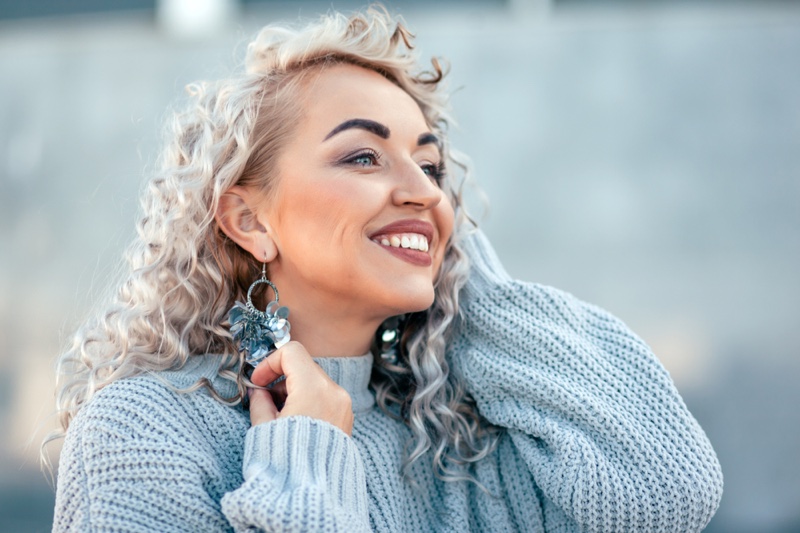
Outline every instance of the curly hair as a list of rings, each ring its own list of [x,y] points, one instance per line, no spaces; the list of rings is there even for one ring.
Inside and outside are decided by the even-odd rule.
[[[143,373],[182,367],[194,354],[220,353],[220,377],[237,382],[239,394],[223,399],[206,379],[183,392],[206,387],[217,400],[234,405],[242,400],[247,382],[240,374],[241,358],[226,327],[226,313],[235,300],[243,298],[261,265],[222,233],[214,217],[221,197],[233,185],[257,187],[268,196],[276,178],[276,160],[303,111],[298,94],[309,75],[326,65],[348,63],[376,71],[408,93],[419,106],[430,128],[443,140],[443,155],[449,167],[461,169],[460,181],[450,173],[442,186],[456,209],[455,225],[436,284],[432,308],[409,316],[397,364],[390,364],[376,356],[371,383],[381,409],[406,421],[414,439],[404,460],[405,469],[430,450],[437,475],[448,480],[467,478],[457,466],[480,459],[494,447],[493,429],[482,420],[458,377],[450,373],[444,353],[459,313],[459,292],[468,277],[469,263],[458,242],[475,226],[463,208],[462,191],[468,168],[451,152],[445,138],[449,119],[441,81],[446,73],[435,58],[431,70],[419,70],[410,32],[402,22],[379,7],[349,16],[331,13],[302,28],[266,26],[249,45],[243,71],[221,81],[188,85],[190,106],[173,117],[167,127],[168,141],[158,168],[143,190],[137,235],[126,251],[126,273],[109,301],[77,331],[71,344],[58,360],[57,408],[62,430],[50,435],[42,446],[64,435],[72,419],[96,392],[113,381]]]

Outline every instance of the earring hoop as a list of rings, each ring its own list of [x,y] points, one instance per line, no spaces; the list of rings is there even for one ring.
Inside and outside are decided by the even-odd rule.
[[[279,305],[279,295],[276,285],[266,277],[266,260],[262,265],[262,276],[251,284],[247,293],[247,302],[236,301],[228,313],[229,328],[233,340],[238,343],[238,349],[244,360],[244,372],[249,377],[255,367],[264,359],[291,339],[290,332],[291,326],[288,320],[289,308]],[[268,304],[263,312],[257,309],[251,300],[253,291],[259,284],[268,284],[275,294],[275,299]]]
[[[254,281],[250,286],[247,293],[247,308],[253,313],[263,318],[267,318],[267,314],[273,314],[275,310],[280,310],[279,303],[279,295],[278,290],[274,283],[269,280],[266,276],[266,263],[262,263],[262,277]],[[275,299],[267,305],[266,311],[262,312],[256,308],[252,301],[252,292],[259,284],[267,284],[272,290],[275,296]],[[288,318],[288,308],[284,308],[287,315],[281,318]],[[272,313],[270,313],[270,306],[272,306]]]

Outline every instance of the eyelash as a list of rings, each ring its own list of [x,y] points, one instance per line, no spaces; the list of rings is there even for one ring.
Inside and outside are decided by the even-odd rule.
[[[344,164],[365,167],[365,164],[357,162],[358,160],[366,157],[370,158],[370,165],[377,164],[381,159],[381,155],[377,152],[371,149],[367,149],[358,152],[344,158],[341,162]],[[435,183],[440,184],[447,174],[443,160],[436,164],[425,164],[420,167]]]
[[[431,169],[431,173],[427,175],[436,183],[440,184],[444,179],[446,175],[446,170],[445,166],[444,161],[441,161],[437,164],[429,164],[421,166],[424,173],[427,169]]]
[[[381,155],[375,151],[370,149],[366,149],[368,150],[363,150],[349,156],[345,157],[341,163],[354,165],[359,166],[367,166],[357,162],[357,160],[365,157],[369,157],[371,159],[370,164],[377,164],[381,159]]]

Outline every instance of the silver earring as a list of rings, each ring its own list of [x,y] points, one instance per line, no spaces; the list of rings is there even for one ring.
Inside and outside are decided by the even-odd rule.
[[[376,332],[376,340],[379,352],[383,361],[389,364],[396,365],[398,361],[400,349],[400,342],[402,334],[404,315],[398,315],[385,320]]]
[[[244,355],[245,364],[250,365],[249,373],[264,359],[271,353],[290,341],[290,324],[288,320],[289,308],[279,305],[279,296],[277,288],[266,276],[266,261],[262,266],[262,276],[250,285],[247,294],[247,304],[237,301],[228,312],[229,326],[232,337],[239,345],[239,352]],[[263,312],[257,309],[251,300],[253,291],[259,284],[266,284],[274,291],[275,299],[268,304]]]

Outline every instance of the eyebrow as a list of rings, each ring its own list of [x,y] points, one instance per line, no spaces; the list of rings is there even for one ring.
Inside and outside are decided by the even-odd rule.
[[[437,146],[437,148],[441,149],[441,145],[440,141],[438,137],[432,133],[428,132],[429,133],[424,133],[419,136],[417,142],[417,146],[422,146],[428,144],[433,144]]]
[[[356,118],[345,121],[337,126],[324,137],[323,142],[343,131],[350,129],[362,129],[374,134],[380,138],[387,139],[390,137],[390,131],[388,127],[373,120]],[[439,138],[432,133],[428,132],[419,135],[417,142],[418,146],[433,144],[437,146],[437,148],[441,148],[441,144]]]
[[[365,130],[378,136],[384,139],[388,139],[390,136],[390,130],[386,126],[374,121],[366,119],[350,119],[336,126],[323,140],[323,142],[329,139],[339,133],[346,130],[356,128]]]

